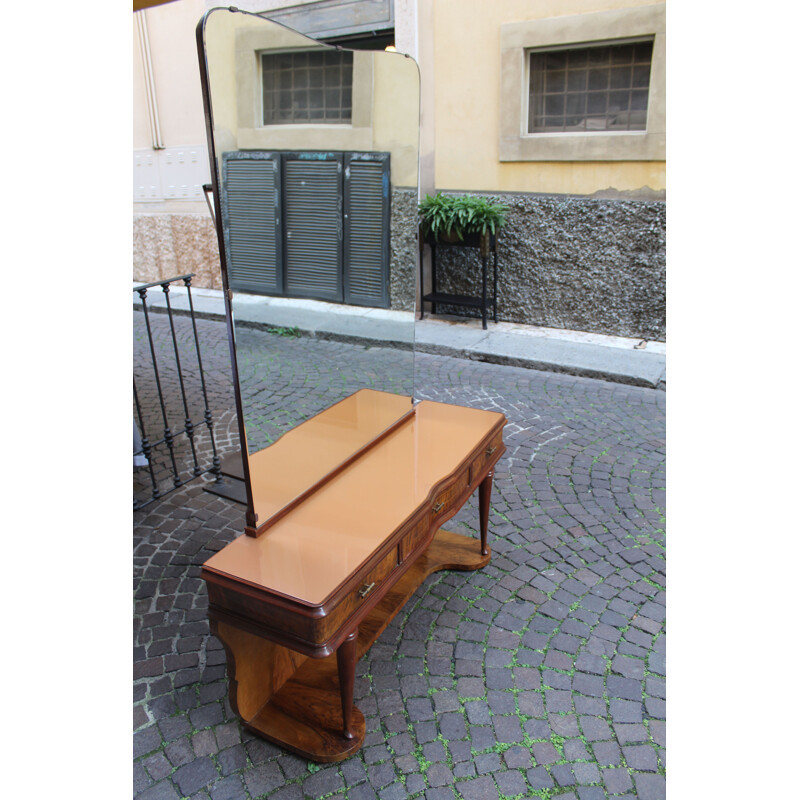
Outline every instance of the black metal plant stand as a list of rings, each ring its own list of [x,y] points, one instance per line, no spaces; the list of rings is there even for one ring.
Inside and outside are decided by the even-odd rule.
[[[437,304],[444,304],[476,308],[480,309],[483,329],[487,330],[488,310],[491,305],[493,322],[497,323],[497,283],[498,271],[496,234],[487,234],[488,246],[481,248],[481,234],[466,234],[463,240],[452,242],[441,239],[437,241],[433,234],[424,235],[420,227],[419,236],[420,260],[420,286],[423,286],[423,257],[424,245],[428,244],[431,250],[431,292],[422,296],[420,320],[424,319],[424,302],[431,302],[431,313],[435,314]],[[474,296],[444,293],[437,290],[436,252],[438,247],[453,247],[479,249],[482,269],[482,291],[480,296]],[[488,262],[490,253],[493,261],[492,294],[490,298],[487,291],[488,277]]]

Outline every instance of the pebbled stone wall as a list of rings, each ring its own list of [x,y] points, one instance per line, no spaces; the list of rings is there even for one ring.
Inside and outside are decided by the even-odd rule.
[[[416,304],[417,250],[417,189],[393,188],[392,193],[389,280],[390,309],[414,312]]]
[[[498,318],[503,321],[661,341],[666,341],[665,294],[666,202],[650,200],[624,200],[560,197],[525,194],[483,195],[509,206],[508,223],[498,241]],[[480,294],[481,276],[478,252],[446,247],[437,251],[437,290],[462,294]],[[473,309],[439,306],[437,311],[477,316]]]
[[[133,281],[150,282],[196,272],[192,285],[205,288],[222,289],[218,246],[214,224],[208,212],[204,213],[133,214]]]

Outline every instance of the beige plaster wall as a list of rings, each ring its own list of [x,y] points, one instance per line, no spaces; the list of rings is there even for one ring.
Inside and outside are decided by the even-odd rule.
[[[418,179],[419,115],[419,72],[417,64],[412,58],[396,53],[375,52],[373,65],[374,96],[373,113],[373,150],[391,152],[391,178],[393,186],[416,187]]]
[[[417,0],[394,0],[395,22],[395,45],[398,52],[410,55],[413,58],[418,59],[418,13]]]
[[[648,190],[659,192],[666,189],[665,161],[500,162],[499,145],[500,124],[501,46],[500,26],[507,23],[641,6],[653,5],[652,0],[507,0],[498,3],[481,0],[434,0],[431,24],[420,28],[420,48],[423,79],[435,71],[434,119],[435,123],[435,186],[441,190],[561,193],[589,195],[611,189],[621,192]],[[433,66],[429,69],[423,57],[433,40]],[[423,127],[427,123],[423,106]]]
[[[133,41],[132,45],[133,63],[133,84],[132,88],[133,112],[133,149],[152,148],[152,138],[150,130],[143,64],[138,26],[134,23],[132,27]]]
[[[165,146],[195,145],[206,140],[199,72],[195,40],[195,26],[207,9],[204,0],[178,0],[138,12],[144,14],[148,23],[148,31],[162,139]],[[137,27],[133,24],[134,47],[133,91],[134,97],[134,149],[152,147]]]

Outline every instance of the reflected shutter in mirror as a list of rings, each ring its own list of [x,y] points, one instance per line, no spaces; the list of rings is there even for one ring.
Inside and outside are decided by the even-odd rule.
[[[341,259],[342,217],[341,193],[342,167],[341,154],[301,153],[296,157],[284,156],[285,247],[286,295],[334,301],[342,301]]]
[[[357,305],[389,307],[388,280],[390,205],[390,159],[388,153],[347,153],[346,158],[345,183],[344,270],[344,298],[346,303]]]
[[[282,293],[280,218],[280,161],[277,154],[265,152],[232,152],[222,154],[222,191],[221,202],[223,227],[226,240],[229,263],[228,268],[229,288],[234,290],[268,294]]]

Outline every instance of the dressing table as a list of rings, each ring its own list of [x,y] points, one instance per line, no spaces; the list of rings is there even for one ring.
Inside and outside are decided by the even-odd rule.
[[[380,153],[384,205],[401,206],[404,192],[415,199],[418,131],[418,75],[414,61],[394,53],[353,54],[353,86],[369,84],[371,95],[353,99],[353,124],[348,131],[330,131],[331,126],[252,126],[252,107],[259,95],[248,70],[262,56],[332,49],[258,16],[233,9],[213,9],[198,24],[198,42],[234,384],[247,503],[244,533],[206,561],[201,571],[208,590],[210,627],[226,650],[230,704],[249,731],[316,762],[336,762],[359,750],[366,734],[364,716],[353,704],[355,665],[424,580],[439,569],[477,570],[489,563],[488,518],[494,468],[505,450],[502,435],[505,417],[499,413],[413,398],[413,349],[407,346],[411,392],[396,391],[405,376],[392,376],[384,384],[347,393],[288,427],[265,448],[260,426],[270,413],[256,406],[261,392],[242,391],[237,346],[236,307],[264,275],[282,274],[267,295],[290,284],[293,253],[302,252],[304,232],[281,210],[295,201],[278,187],[293,159],[318,154],[321,163],[332,154],[322,149],[328,135],[343,143],[361,121],[360,154],[348,154],[337,163],[373,166],[366,145]],[[339,282],[358,274],[358,210],[347,187],[348,171],[341,176],[347,196]],[[476,490],[479,498],[479,539],[441,529]],[[402,231],[384,229],[383,268],[396,279],[406,266],[413,282],[417,267],[385,259],[401,250]],[[370,303],[389,302],[393,321],[408,322],[408,343],[413,344],[414,307],[393,297],[386,284]],[[238,205],[225,165],[245,165],[253,194]],[[292,134],[314,149],[286,154],[274,146]],[[267,391],[272,380],[268,352],[255,365],[264,372],[257,386]],[[230,279],[247,268],[251,283],[237,290]],[[308,239],[307,258],[321,251],[318,239]],[[254,252],[242,248],[250,234],[260,239]],[[314,171],[304,173],[313,195]],[[413,227],[409,252],[414,253]]]
[[[337,761],[357,751],[364,738],[364,717],[353,705],[354,666],[424,579],[440,569],[475,570],[488,564],[491,555],[487,540],[488,507],[494,466],[503,453],[502,430],[505,420],[502,414],[422,400],[388,433],[369,441],[347,465],[337,470],[259,536],[242,535],[206,562],[201,573],[208,586],[211,630],[224,643],[228,658],[231,704],[248,728],[274,742],[316,761]],[[440,525],[455,514],[475,490],[479,491],[481,540],[441,530]],[[305,438],[307,424],[321,429],[328,411],[281,437],[282,450]],[[261,466],[279,475],[282,455],[269,448],[258,453]],[[358,422],[352,428],[333,430],[335,440],[353,436],[354,448],[363,440]],[[375,404],[393,403],[395,396],[371,391]],[[357,394],[338,405],[355,404]]]

